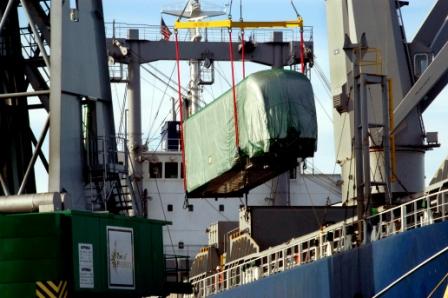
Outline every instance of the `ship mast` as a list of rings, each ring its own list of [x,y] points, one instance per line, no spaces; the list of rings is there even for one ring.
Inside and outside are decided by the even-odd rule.
[[[188,114],[191,115],[195,114],[199,110],[200,92],[200,88],[199,84],[200,80],[200,76],[199,61],[195,59],[191,59],[189,62],[190,72],[190,76],[189,89],[191,96],[191,106],[190,110]],[[201,12],[201,7],[198,0],[191,0],[189,3],[191,14],[195,15]],[[200,42],[202,38],[201,31],[198,28],[190,30],[190,37],[192,42]]]
[[[201,91],[201,64],[199,60],[195,59],[189,59],[190,80],[188,86],[190,98],[188,113],[187,117],[194,114],[200,109]],[[211,11],[203,10],[199,1],[200,0],[189,0],[186,5],[184,10],[172,11],[174,10],[162,10],[163,13],[175,16],[179,18],[184,18],[188,21],[195,21],[206,18],[224,15],[224,11]],[[202,39],[202,34],[199,28],[189,29],[191,43],[192,42],[200,42]]]

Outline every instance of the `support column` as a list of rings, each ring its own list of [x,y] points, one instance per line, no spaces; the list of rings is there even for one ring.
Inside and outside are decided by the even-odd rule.
[[[364,210],[363,215],[366,216],[365,209],[369,204],[371,188],[370,165],[370,154],[369,127],[368,106],[367,93],[366,78],[364,74],[360,74],[360,95],[361,107],[362,145],[363,179],[363,190]]]
[[[385,200],[387,204],[391,205],[392,203],[391,176],[391,156],[390,133],[390,127],[389,123],[390,119],[389,108],[389,98],[388,81],[385,75],[382,79],[382,95],[383,117],[383,142],[384,162],[385,196]]]
[[[189,113],[189,117],[190,116],[194,114],[198,111],[199,107],[200,94],[199,83],[199,61],[197,60],[190,60],[190,78],[189,89],[191,93],[191,105]]]
[[[361,220],[363,219],[364,211],[364,204],[363,181],[363,166],[362,139],[362,133],[361,110],[360,88],[357,73],[357,68],[354,64],[353,79],[353,84],[354,92],[353,96],[354,108],[354,139],[355,161],[355,173],[356,191],[357,207],[358,227],[358,231],[357,242],[361,243],[363,239],[363,226]]]
[[[129,174],[131,178],[132,185],[134,192],[136,201],[140,203],[143,190],[142,184],[143,172],[141,159],[142,151],[142,141],[141,112],[141,87],[140,74],[139,51],[138,43],[131,43],[131,59],[128,65],[128,86],[127,90],[128,106],[128,112],[129,114],[127,118],[129,154]],[[136,40],[138,39],[139,32],[135,28],[128,31],[128,38]],[[140,213],[139,207],[133,209]]]
[[[190,76],[189,89],[191,93],[191,106],[189,111],[188,116],[194,115],[199,109],[200,92],[199,84],[200,80],[200,74],[199,61],[192,58],[189,62],[190,72]],[[200,42],[202,37],[198,29],[190,29],[191,39],[192,42]]]

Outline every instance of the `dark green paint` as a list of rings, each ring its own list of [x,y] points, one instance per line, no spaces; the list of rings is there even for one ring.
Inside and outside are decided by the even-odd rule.
[[[0,297],[35,297],[35,281],[49,281],[68,280],[71,297],[114,297],[123,296],[136,297],[162,293],[165,280],[163,253],[162,227],[166,222],[104,214],[75,211],[34,214],[6,215],[0,216]],[[134,237],[134,248],[135,290],[128,290],[108,289],[107,234],[107,226],[132,228]],[[94,273],[94,289],[80,289],[79,284],[79,264],[78,243],[89,243],[93,245]]]

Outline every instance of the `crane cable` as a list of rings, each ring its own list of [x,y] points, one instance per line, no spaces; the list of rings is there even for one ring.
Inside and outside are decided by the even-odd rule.
[[[304,51],[304,34],[303,25],[301,25],[299,30],[300,32],[300,55],[301,71],[304,75],[305,73],[305,68]]]
[[[291,0],[291,3],[292,7],[296,14],[297,19],[301,21],[299,27],[299,34],[300,40],[299,44],[300,50],[299,48],[300,54],[301,73],[305,74],[305,56],[304,35],[303,20],[296,7],[294,4],[293,0]]]

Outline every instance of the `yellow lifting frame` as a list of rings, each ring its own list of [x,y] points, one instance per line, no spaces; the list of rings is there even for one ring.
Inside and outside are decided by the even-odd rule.
[[[185,29],[208,28],[229,28],[227,29],[236,28],[245,29],[268,28],[303,28],[304,23],[302,18],[298,18],[297,20],[285,21],[269,21],[263,22],[247,21],[233,21],[229,19],[225,20],[205,21],[188,21],[186,22],[176,21],[174,25],[174,29]]]

